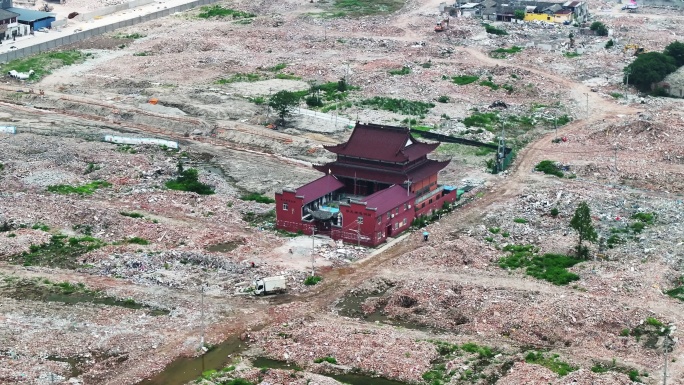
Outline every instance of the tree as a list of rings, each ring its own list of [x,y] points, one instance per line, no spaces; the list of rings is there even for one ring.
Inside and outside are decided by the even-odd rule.
[[[669,56],[659,52],[649,52],[640,55],[630,64],[624,70],[625,74],[629,73],[628,81],[638,89],[643,92],[650,92],[652,84],[660,82],[669,74],[676,70],[675,59]]]
[[[293,92],[282,90],[271,96],[268,103],[270,107],[274,108],[280,118],[281,121],[284,122],[286,117],[291,115],[293,109],[298,105],[299,101],[299,96]]]
[[[669,44],[664,50],[664,54],[671,57],[675,60],[675,65],[679,67],[684,66],[684,43],[677,41]]]
[[[581,202],[577,208],[573,217],[571,220],[570,225],[573,229],[577,231],[579,235],[579,241],[576,250],[576,255],[579,257],[587,257],[588,253],[588,249],[582,245],[583,241],[596,242],[598,235],[592,224],[590,209],[586,202]]]
[[[525,14],[526,14],[524,10],[516,10],[515,9],[514,14],[515,19],[522,20],[525,18]]]
[[[608,31],[607,27],[601,22],[598,21],[591,23],[590,30],[595,31],[598,36],[606,36],[608,35]]]

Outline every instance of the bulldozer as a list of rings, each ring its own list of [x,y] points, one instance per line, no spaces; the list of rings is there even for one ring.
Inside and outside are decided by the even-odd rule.
[[[624,47],[623,52],[625,53],[629,51],[629,50],[633,50],[633,56],[637,56],[641,54],[646,52],[645,48],[642,47],[637,44],[626,44]]]
[[[434,27],[435,32],[440,32],[445,31],[448,27],[449,23],[449,19],[448,18],[442,20],[436,24],[435,29]]]

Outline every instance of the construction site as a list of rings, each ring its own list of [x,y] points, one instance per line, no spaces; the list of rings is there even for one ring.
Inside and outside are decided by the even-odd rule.
[[[680,323],[684,313],[684,143],[684,98],[649,95],[626,83],[624,68],[640,56],[684,40],[684,8],[671,1],[635,6],[598,0],[538,7],[519,19],[502,7],[490,12],[486,3],[446,4],[436,0],[246,2],[237,0],[178,12],[0,65],[0,151],[0,384],[164,385],[329,384],[429,385],[464,384],[684,384]],[[367,162],[345,147],[356,129],[386,129],[405,142],[402,161],[440,165],[428,175],[356,185]],[[285,191],[309,207],[324,205],[352,228],[339,240],[298,212],[299,227],[280,227]],[[122,2],[77,0],[48,3],[58,16],[90,12]],[[379,170],[392,161],[382,140],[365,148]],[[594,235],[580,235],[572,223],[583,206]],[[437,188],[448,197],[419,212],[418,201]],[[397,189],[396,203],[381,210],[380,188]],[[285,92],[298,98],[283,114],[274,100]],[[359,206],[377,213],[365,222],[379,226],[365,235]],[[335,167],[346,161],[357,169],[344,177]],[[589,26],[599,20],[607,29],[607,37],[596,34]],[[321,181],[315,197],[303,193],[314,181]],[[682,69],[667,77],[674,90]],[[581,10],[582,21],[565,23]],[[346,189],[345,201],[332,194]],[[423,149],[412,159],[409,147]]]

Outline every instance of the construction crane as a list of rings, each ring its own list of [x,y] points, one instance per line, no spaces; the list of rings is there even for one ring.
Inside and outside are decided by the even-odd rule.
[[[633,53],[634,57],[639,55],[646,52],[645,48],[642,47],[637,44],[626,44],[624,47],[623,52],[625,53],[630,50],[634,50]]]

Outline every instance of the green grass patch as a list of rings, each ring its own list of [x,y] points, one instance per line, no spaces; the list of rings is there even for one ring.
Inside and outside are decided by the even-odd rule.
[[[489,55],[494,58],[500,58],[500,59],[508,57],[509,54],[513,54],[521,52],[524,49],[518,46],[513,46],[509,48],[500,48],[490,51]]]
[[[491,227],[493,228],[489,228],[489,232],[493,234],[497,234],[502,230],[498,227]]]
[[[681,301],[684,301],[684,276],[683,276],[678,279],[677,286],[671,290],[665,291],[665,295],[666,294],[671,297],[677,299]]]
[[[489,147],[478,147],[475,153],[476,156],[486,156],[491,154],[496,153],[497,150]]]
[[[394,76],[401,75],[406,75],[411,73],[411,68],[406,66],[404,66],[400,69],[395,69],[388,71],[390,75]]]
[[[241,200],[248,201],[255,201],[255,202],[268,204],[275,203],[275,200],[257,193],[249,193],[251,194],[244,195],[240,198]]]
[[[335,0],[334,7],[333,5],[335,11],[324,14],[324,17],[353,17],[377,15],[386,15],[397,11],[403,7],[404,3],[403,1],[395,0],[375,0],[371,1],[357,0]]]
[[[50,231],[50,227],[41,222],[38,222],[33,225],[32,226],[31,228],[35,230],[40,230],[46,232]]]
[[[308,276],[304,281],[304,285],[311,286],[315,285],[321,281],[322,279],[322,277],[314,275],[315,276]]]
[[[474,112],[472,115],[463,119],[463,122],[466,127],[482,127],[490,131],[500,122],[499,117],[497,113],[489,112],[482,113],[478,112]]]
[[[211,6],[205,6],[200,8],[200,12],[198,15],[199,18],[203,18],[205,19],[217,17],[218,18],[230,18],[235,20],[239,19],[250,18],[256,17],[256,15],[251,13],[232,9],[223,7],[219,5],[215,5]]]
[[[57,234],[52,236],[49,242],[41,245],[31,245],[29,251],[10,257],[10,262],[22,264],[25,266],[30,266],[34,265],[65,268],[75,268],[79,266],[77,259],[82,255],[105,245],[105,243],[98,239],[89,236],[68,238],[66,235]]]
[[[88,174],[98,170],[101,168],[100,165],[99,165],[92,163],[88,163],[85,170],[84,169],[84,174]]]
[[[112,36],[112,37],[116,39],[139,39],[144,37],[147,36],[139,33],[125,34],[118,33]]]
[[[529,222],[526,219],[522,218],[515,218],[514,221],[516,223],[524,224]]]
[[[280,74],[276,74],[275,77],[276,79],[289,80],[301,80],[301,77],[291,74],[286,74],[278,73]]]
[[[566,285],[573,281],[579,280],[579,276],[568,271],[567,269],[583,261],[565,255],[555,254],[551,254],[537,255],[534,247],[530,245],[506,245],[503,250],[510,252],[510,255],[499,259],[499,267],[506,269],[513,269],[524,268],[527,275],[550,282],[556,285]]]
[[[322,357],[314,359],[314,363],[318,363],[327,362],[333,364],[337,364],[337,360],[334,357],[330,356],[325,356],[327,357]]]
[[[87,184],[79,186],[61,185],[53,185],[47,187],[47,191],[60,194],[71,194],[90,195],[94,193],[98,189],[112,186],[112,184],[106,181],[98,180]]]
[[[548,160],[543,160],[536,166],[534,170],[542,172],[546,174],[553,175],[562,178],[564,175],[562,171],[558,167],[554,161]]]
[[[556,373],[560,376],[564,376],[578,369],[577,367],[574,367],[567,363],[560,360],[557,354],[550,355],[546,355],[541,352],[530,352],[525,356],[525,360],[527,363],[540,365],[545,367]]]
[[[149,241],[143,238],[137,237],[133,237],[128,239],[124,242],[131,244],[144,245],[149,245]]]
[[[274,72],[278,72],[286,68],[288,64],[284,63],[279,63],[272,67],[268,68],[267,67],[267,71]]]
[[[612,92],[611,91],[610,96],[616,99],[624,98],[624,95],[620,93],[616,92]]]
[[[151,56],[153,55],[147,52],[137,52],[139,53],[134,53],[133,56],[143,57],[144,56]]]
[[[495,27],[485,23],[483,25],[487,33],[496,35],[501,36],[503,36],[508,35],[507,31]]]
[[[437,340],[426,340],[434,345],[440,357],[433,361],[430,369],[422,374],[422,378],[430,385],[445,385],[451,383],[452,379],[456,374],[460,374],[460,381],[457,383],[469,383],[467,384],[480,383],[478,379],[487,379],[486,383],[495,383],[496,380],[484,374],[483,369],[497,361],[493,358],[499,353],[492,348],[471,343],[466,343],[460,346],[459,345]],[[448,370],[446,364],[458,356],[462,356],[470,354],[465,362],[469,365],[467,369],[454,368]]]
[[[429,126],[413,126],[412,125],[411,130],[427,132],[433,129],[433,127]]]
[[[638,212],[640,213],[633,214],[631,218],[642,222],[646,224],[653,224],[657,216],[656,213],[652,212],[653,213]]]
[[[479,76],[473,75],[463,75],[459,76],[454,76],[451,78],[452,82],[458,85],[465,85],[473,83],[479,80]]]
[[[143,218],[144,216],[144,215],[139,213],[133,212],[125,212],[121,211],[123,212],[119,212],[120,215],[133,218]]]
[[[484,80],[480,82],[479,85],[488,87],[492,89],[493,90],[497,90],[501,87],[500,86],[493,82],[489,80]]]
[[[377,96],[370,99],[365,99],[360,102],[360,105],[403,114],[406,115],[423,115],[428,113],[430,109],[436,106],[432,103],[430,103],[415,101],[411,101],[403,99],[397,99]]]
[[[573,58],[580,57],[581,55],[580,53],[574,52],[566,52],[565,51],[564,56],[568,58]]]
[[[165,184],[168,189],[182,191],[194,192],[201,195],[209,195],[214,194],[214,190],[209,186],[198,181],[198,171],[192,168],[185,170],[181,170],[180,175],[175,179],[166,182]]]
[[[214,82],[217,84],[226,84],[240,82],[255,82],[260,80],[263,78],[259,74],[249,73],[243,74],[245,73],[237,73],[228,78],[222,78]]]
[[[76,50],[71,50],[67,51],[63,51],[47,52],[20,59],[13,60],[2,67],[5,73],[12,70],[26,73],[33,69],[34,74],[30,76],[30,80],[37,80],[51,73],[52,70],[65,66],[71,65],[78,62],[82,62],[87,56]]]

